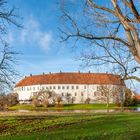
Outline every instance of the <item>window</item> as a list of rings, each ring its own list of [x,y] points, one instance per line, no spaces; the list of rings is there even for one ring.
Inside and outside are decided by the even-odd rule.
[[[27,91],[29,91],[29,88],[27,86]]]
[[[79,89],[78,85],[77,87],[76,85],[76,89]]]
[[[60,86],[58,86],[58,89],[60,89]]]
[[[31,91],[31,86],[30,89]]]
[[[35,87],[33,87],[33,90],[35,90]]]
[[[63,92],[62,95],[63,96],[64,96]]]
[[[84,89],[86,89],[86,86],[84,86]]]
[[[53,89],[55,89],[55,86],[53,86]]]
[[[50,89],[52,89],[52,86],[50,86]]]
[[[77,96],[77,93],[75,91],[75,96]]]
[[[67,89],[69,89],[69,86],[67,86]]]
[[[81,96],[83,96],[83,92],[81,92]]]
[[[74,89],[74,86],[70,87],[73,89]]]
[[[46,87],[46,91],[48,88],[49,87]]]
[[[64,85],[63,87],[62,85],[62,89],[65,89]]]

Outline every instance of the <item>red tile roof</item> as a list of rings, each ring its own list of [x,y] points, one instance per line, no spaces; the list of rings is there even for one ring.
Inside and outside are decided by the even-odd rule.
[[[140,95],[136,95],[135,98],[138,100],[140,100]]]
[[[17,83],[16,87],[25,86],[34,85],[51,84],[102,84],[119,85],[125,85],[123,81],[121,79],[119,75],[108,74],[102,73],[52,73],[50,74],[34,75],[26,77]]]

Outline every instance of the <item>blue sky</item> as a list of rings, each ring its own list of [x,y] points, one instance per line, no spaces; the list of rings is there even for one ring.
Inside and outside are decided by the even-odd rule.
[[[11,27],[9,30],[8,36],[8,40],[10,44],[16,51],[21,53],[22,54],[18,56],[19,62],[19,63],[16,67],[16,68],[20,73],[22,75],[29,75],[30,73],[34,74],[38,74],[43,72],[47,73],[51,71],[51,72],[68,71],[74,71],[83,70],[83,69],[79,67],[80,63],[80,62],[75,59],[76,55],[76,51],[73,50],[70,44],[69,45],[69,46],[64,43],[60,43],[60,31],[59,33],[58,28],[60,25],[60,13],[57,2],[59,1],[54,0],[42,0],[38,1],[34,0],[11,0],[9,4],[17,8],[18,8],[17,11],[19,15],[24,19],[18,21],[22,23],[23,23],[23,29],[19,29],[15,27]]]
[[[22,54],[18,56],[19,61],[17,66],[16,67],[17,71],[19,71],[22,77],[23,76],[31,74],[39,74],[45,72],[45,73],[54,72],[59,72],[60,70],[64,72],[83,71],[99,71],[99,68],[95,69],[86,67],[81,67],[82,62],[78,60],[78,56],[80,55],[80,50],[75,48],[73,48],[73,42],[65,43],[67,42],[59,42],[61,41],[60,36],[60,32],[58,29],[58,27],[62,26],[62,22],[60,23],[61,12],[60,11],[58,3],[61,1],[57,0],[38,0],[40,1],[34,0],[9,0],[9,5],[17,8],[16,13],[22,18],[17,20],[23,25],[23,29],[18,28],[14,27],[15,26],[10,27],[8,34],[8,41],[10,45],[11,46],[18,52]],[[75,0],[69,0],[70,3],[73,4]],[[69,8],[74,11],[75,9],[71,7],[67,7]]]
[[[26,75],[33,74],[39,74],[45,72],[45,73],[54,72],[59,72],[60,70],[64,72],[85,71],[86,71],[98,72],[96,71],[105,72],[108,70],[92,67],[93,68],[84,67],[84,68],[80,66],[83,62],[77,60],[77,59],[79,55],[80,49],[73,48],[73,42],[69,42],[69,44],[65,42],[61,43],[60,40],[60,33],[58,29],[58,27],[62,26],[62,21],[60,24],[60,17],[61,15],[58,4],[61,1],[57,0],[9,0],[8,2],[9,6],[13,7],[12,6],[17,8],[16,12],[18,13],[21,18],[18,19],[19,22],[22,23],[23,27],[22,29],[11,26],[8,31],[7,38],[8,41],[11,47],[16,51],[20,53],[21,53],[18,57],[18,65],[16,65],[16,70],[20,73],[21,77]],[[73,12],[75,11],[74,7],[70,6],[72,13]],[[69,0],[72,4],[76,0]]]

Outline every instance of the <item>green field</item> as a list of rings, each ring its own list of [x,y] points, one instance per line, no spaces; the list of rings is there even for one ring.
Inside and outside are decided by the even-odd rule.
[[[131,140],[139,140],[140,138],[140,113],[107,113],[105,114],[89,114],[91,115],[83,114],[73,114],[69,115],[67,114],[43,116],[24,116],[0,117],[0,139],[5,140],[59,140],[126,140],[124,139]]]
[[[81,110],[85,109],[83,110],[89,110],[87,109],[91,110],[102,109],[107,109],[106,104],[67,104],[62,107],[53,107],[55,106],[46,108],[42,107],[34,107],[30,104],[19,104],[14,106],[13,106],[8,109],[13,110],[42,110],[40,111],[45,110],[59,110],[57,109],[62,110]],[[117,105],[111,104],[109,105],[109,109],[111,109],[120,108],[116,106]]]
[[[66,104],[61,107],[54,107],[54,106],[46,108],[44,107],[34,107],[30,104],[19,104],[11,107],[9,107],[9,110],[28,110],[32,111],[34,110],[38,111],[53,110],[98,110],[103,109],[101,110],[106,109],[107,109],[107,108],[106,104]],[[121,109],[121,107],[119,107],[114,104],[110,104],[109,107],[109,109]],[[140,105],[137,106],[127,107],[124,108],[133,108],[140,107]]]

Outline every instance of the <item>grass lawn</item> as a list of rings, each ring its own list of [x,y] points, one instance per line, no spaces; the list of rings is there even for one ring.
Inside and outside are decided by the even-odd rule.
[[[92,114],[88,115],[84,114],[63,115],[41,116],[21,116],[15,117],[17,116],[9,117],[0,117],[0,139],[5,140],[59,140],[126,140],[124,139],[131,140],[139,140],[140,138],[140,113],[109,113],[104,114]]]
[[[40,111],[45,110],[59,110],[57,109],[62,110],[81,110],[84,109],[82,110],[86,109],[84,110],[92,109],[96,109],[94,110],[99,109],[106,109],[106,104],[67,104],[62,107],[50,107],[46,108],[42,107],[34,107],[30,104],[20,104],[16,105],[8,108],[11,110],[42,110]],[[119,108],[113,104],[110,104],[109,107],[110,109],[117,108]]]
[[[53,110],[94,110],[103,109],[107,109],[106,104],[67,104],[62,107],[56,108],[58,107],[50,107],[46,108],[42,107],[34,107],[30,104],[20,104],[13,106],[8,108],[11,110],[32,110],[30,111],[34,110],[38,111]],[[110,104],[109,107],[109,109],[120,109],[120,107],[119,107],[114,104]],[[126,107],[129,108],[135,108],[137,107],[135,106],[133,107]],[[140,105],[136,106],[139,107],[140,107]]]

